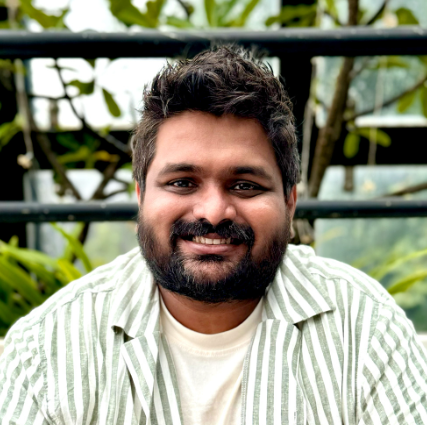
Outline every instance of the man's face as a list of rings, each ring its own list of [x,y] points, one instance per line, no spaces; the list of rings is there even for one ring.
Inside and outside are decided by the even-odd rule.
[[[158,283],[165,288],[197,300],[209,302],[219,302],[260,297],[272,279],[283,256],[289,239],[290,223],[295,209],[296,195],[295,187],[286,203],[280,173],[271,144],[259,122],[230,115],[219,117],[206,113],[189,111],[166,120],[160,127],[156,142],[156,153],[148,169],[145,192],[141,194],[138,185],[137,190],[140,207],[138,235],[142,251]]]

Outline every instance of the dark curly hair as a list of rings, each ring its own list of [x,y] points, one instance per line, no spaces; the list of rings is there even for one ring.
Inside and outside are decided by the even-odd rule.
[[[135,131],[133,146],[133,176],[144,192],[148,167],[155,156],[155,142],[160,125],[167,119],[185,111],[199,111],[206,112],[219,116],[230,114],[240,117],[255,119],[262,125],[273,147],[278,165],[281,171],[285,195],[287,199],[292,188],[299,180],[299,158],[291,103],[281,83],[274,75],[271,69],[254,52],[235,46],[220,46],[199,54],[192,59],[183,60],[172,64],[167,64],[155,77],[150,87],[144,87],[142,117]]]

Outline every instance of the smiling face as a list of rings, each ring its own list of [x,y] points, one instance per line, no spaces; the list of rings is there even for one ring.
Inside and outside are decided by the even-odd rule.
[[[139,237],[143,255],[147,260],[157,282],[165,288],[202,301],[216,302],[260,296],[271,281],[284,254],[289,238],[290,223],[295,209],[296,194],[295,187],[286,202],[281,175],[272,147],[262,127],[257,121],[229,115],[218,117],[208,113],[188,111],[166,120],[160,127],[156,142],[156,153],[148,169],[144,194],[140,194],[138,184],[137,191],[140,202]]]

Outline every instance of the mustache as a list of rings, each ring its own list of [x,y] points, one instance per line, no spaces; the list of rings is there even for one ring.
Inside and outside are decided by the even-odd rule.
[[[238,224],[232,221],[224,221],[215,226],[207,221],[200,221],[190,222],[182,220],[177,220],[172,226],[170,235],[172,240],[176,240],[177,237],[186,238],[197,236],[204,236],[210,233],[215,233],[224,238],[231,238],[247,244],[251,246],[254,242],[255,236],[253,229],[248,225]]]

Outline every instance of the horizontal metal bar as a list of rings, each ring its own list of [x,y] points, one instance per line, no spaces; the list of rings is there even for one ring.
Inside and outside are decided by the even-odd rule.
[[[38,223],[56,221],[71,222],[82,221],[86,222],[105,221],[120,221],[137,220],[138,206],[134,203],[79,202],[71,204],[48,204],[17,202],[0,202],[0,223],[18,223],[33,222]],[[413,200],[385,199],[383,200],[355,201],[329,201],[307,200],[298,201],[295,218],[315,219],[322,218],[326,219],[373,218],[427,217],[427,200]]]
[[[191,56],[210,46],[212,42],[224,42],[241,44],[247,47],[256,45],[267,51],[270,56],[298,55],[313,56],[363,56],[386,55],[416,55],[427,54],[427,28],[406,26],[395,28],[350,27],[332,30],[324,30],[316,28],[294,28],[264,31],[254,31],[230,29],[223,29],[203,31],[185,30],[174,31],[144,30],[140,32],[114,33],[81,32],[75,33],[64,31],[46,31],[38,33],[4,30],[0,31],[0,57],[13,58],[66,57],[94,58],[99,57],[164,57]]]
[[[388,198],[383,200],[331,201],[305,200],[298,201],[295,218],[318,219],[316,218],[332,219],[343,218],[341,219],[362,218],[398,218],[421,217],[427,217],[427,200],[405,200]]]

